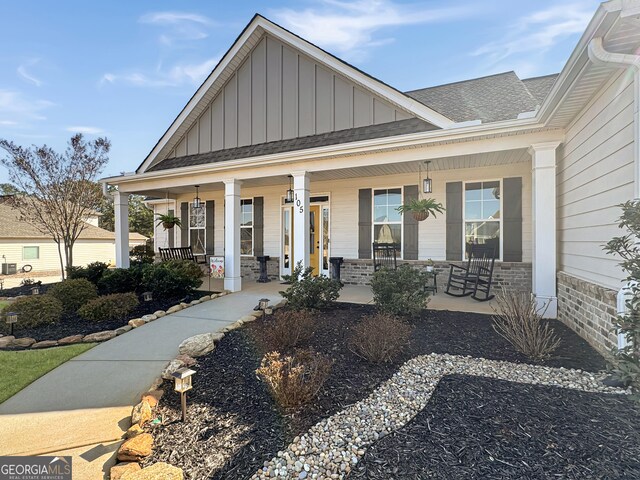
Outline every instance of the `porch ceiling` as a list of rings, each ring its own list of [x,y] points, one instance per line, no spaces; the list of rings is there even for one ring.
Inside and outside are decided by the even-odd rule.
[[[432,159],[428,170],[433,171],[473,168],[529,162],[531,158],[527,148],[517,149]],[[413,173],[417,173],[421,166],[424,173],[425,168],[423,161],[410,161],[398,163],[316,171],[310,171],[311,182],[328,181],[364,177],[369,177]],[[242,184],[244,188],[280,185],[288,185],[287,173],[278,175],[266,176],[242,180]],[[168,192],[172,198],[176,195],[194,192],[195,180],[193,185],[175,186],[171,187]],[[216,183],[200,184],[199,188],[200,192],[220,191],[224,189],[224,183],[221,181]],[[168,194],[166,189],[137,192],[145,195],[163,198]]]

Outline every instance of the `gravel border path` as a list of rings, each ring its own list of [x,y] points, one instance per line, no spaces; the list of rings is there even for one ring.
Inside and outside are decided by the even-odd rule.
[[[441,378],[449,374],[475,375],[522,383],[556,386],[590,392],[621,394],[628,393],[623,390],[604,386],[601,382],[602,376],[577,370],[530,365],[443,354],[432,354],[417,357],[406,362],[392,378],[383,384],[367,398],[320,422],[303,435],[295,438],[286,450],[278,452],[275,458],[265,462],[264,467],[252,476],[252,480],[275,478],[299,479],[344,478],[365,453],[365,448],[377,440],[407,424],[427,403]]]

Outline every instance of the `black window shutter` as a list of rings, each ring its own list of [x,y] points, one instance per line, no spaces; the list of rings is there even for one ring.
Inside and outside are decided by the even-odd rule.
[[[450,261],[458,261],[462,260],[463,228],[462,208],[463,194],[462,190],[463,186],[462,182],[451,182],[446,184],[446,259]]]
[[[503,261],[508,262],[522,262],[522,177],[503,178],[503,189],[502,193],[503,197],[503,251]]]
[[[181,231],[181,247],[185,247],[189,246],[189,202],[181,202],[181,226],[182,224]]]
[[[372,189],[359,189],[358,220],[359,231],[358,240],[358,258],[363,259],[372,259]]]
[[[206,255],[214,255],[215,237],[214,229],[215,225],[215,203],[212,199],[205,202],[205,229]]]
[[[403,216],[404,231],[403,246],[403,258],[406,260],[418,260],[418,222],[411,213],[404,213]],[[407,204],[414,200],[418,200],[418,186],[416,185],[404,186],[404,204]]]
[[[174,229],[171,229],[167,230],[168,242],[169,249],[175,247],[175,226]],[[175,215],[175,211],[173,209],[169,209],[168,211],[168,215],[173,216]]]
[[[253,197],[253,226],[254,256],[260,256],[264,255],[264,201],[263,197]]]

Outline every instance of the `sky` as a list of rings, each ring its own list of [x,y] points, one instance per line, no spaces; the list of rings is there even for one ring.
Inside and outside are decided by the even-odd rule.
[[[398,0],[306,0],[289,1],[151,0],[123,1],[29,0],[2,3],[3,20],[0,32],[0,137],[24,146],[47,144],[62,151],[73,133],[82,132],[88,140],[105,135],[113,144],[104,177],[135,170],[256,12],[264,16],[383,81],[403,91],[468,79],[513,70],[522,78],[560,72],[598,6],[596,1],[457,0],[410,2]],[[0,182],[7,181],[7,172],[0,165]]]

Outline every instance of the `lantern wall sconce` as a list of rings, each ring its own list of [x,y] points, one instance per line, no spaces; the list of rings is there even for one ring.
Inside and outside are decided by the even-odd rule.
[[[192,381],[192,376],[196,373],[195,371],[185,367],[179,369],[171,375],[174,377],[174,388],[176,392],[180,393],[181,399],[182,421],[185,422],[186,420],[186,393],[193,388]]]
[[[148,291],[147,292],[143,292],[143,300],[146,302],[152,301],[153,299],[153,297],[152,292]]]
[[[287,191],[286,192],[285,200],[285,204],[293,203],[294,201],[293,179],[293,175],[288,175],[289,181],[289,187]]]
[[[425,163],[427,167],[427,175],[425,179],[423,181],[423,193],[432,193],[432,180],[429,176],[429,166],[431,162],[432,161],[426,161]]]
[[[37,285],[31,288],[31,294],[34,295],[39,295],[40,291],[39,285],[38,287]]]
[[[200,197],[199,196],[199,185],[195,185],[196,193],[195,197],[193,201],[193,208],[197,210],[197,209],[201,209],[203,207],[203,203]]]
[[[9,325],[10,329],[10,335],[12,335],[13,337],[14,331],[14,326],[17,322],[18,318],[18,314],[15,312],[8,312],[5,317],[5,322]]]

